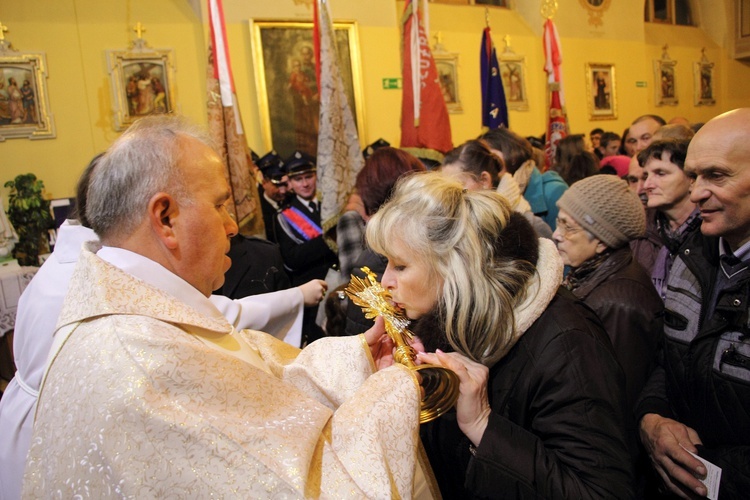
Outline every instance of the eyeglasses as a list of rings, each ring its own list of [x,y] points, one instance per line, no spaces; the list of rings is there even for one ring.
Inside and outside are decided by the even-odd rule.
[[[574,234],[583,230],[583,227],[573,227],[559,218],[556,218],[556,227],[557,231],[562,237],[567,239],[570,235]]]

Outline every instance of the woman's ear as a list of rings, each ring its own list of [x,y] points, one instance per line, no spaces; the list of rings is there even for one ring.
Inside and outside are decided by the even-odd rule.
[[[600,254],[607,250],[608,247],[603,243],[601,241],[597,240],[598,242],[596,248],[596,253],[599,254]]]
[[[491,189],[493,188],[493,184],[492,179],[490,173],[486,171],[482,171],[480,175],[479,180],[482,185],[483,189]]]
[[[149,200],[148,207],[148,214],[150,226],[157,236],[168,248],[173,249],[177,247],[177,240],[173,225],[173,220],[179,212],[176,201],[169,194],[162,192],[158,192]]]

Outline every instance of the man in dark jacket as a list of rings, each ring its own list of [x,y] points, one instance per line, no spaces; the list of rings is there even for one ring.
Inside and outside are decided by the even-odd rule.
[[[270,241],[276,243],[277,237],[274,229],[275,219],[279,211],[286,207],[290,201],[291,195],[289,183],[283,160],[272,150],[257,161],[256,163],[263,176],[262,182],[258,187],[260,197],[260,201],[266,232],[266,238]]]
[[[260,238],[238,235],[232,238],[228,255],[232,261],[231,267],[225,274],[224,284],[213,293],[235,299],[243,298],[247,296],[268,293],[291,288],[291,282],[284,269],[284,265],[278,245]]]
[[[281,211],[275,219],[276,233],[284,262],[294,287],[313,279],[324,279],[329,268],[337,264],[337,256],[330,248],[321,225],[320,202],[317,198],[317,179],[315,159],[301,152],[296,152],[284,162],[294,195],[291,199],[288,207]]]
[[[690,200],[690,190],[692,186],[692,180],[683,169],[689,140],[657,140],[638,154],[638,161],[643,167],[643,187],[647,194],[649,208],[656,211],[655,220],[657,229],[664,244],[657,255],[650,276],[662,300],[666,291],[666,280],[675,257],[690,234],[698,230],[701,224],[700,213],[695,203]]]
[[[720,115],[707,123],[690,142],[684,170],[695,179],[690,199],[698,205],[702,218],[701,233],[693,233],[677,257],[669,274],[665,300],[665,340],[660,363],[645,387],[636,410],[640,423],[641,438],[657,471],[671,491],[681,496],[689,494],[708,495],[707,487],[698,479],[706,477],[708,467],[692,455],[697,455],[721,468],[720,498],[745,498],[750,488],[750,332],[748,301],[750,297],[750,108],[743,108]]]
[[[317,197],[317,171],[314,158],[298,150],[284,162],[289,181],[294,194],[288,206],[279,212],[274,221],[274,229],[284,262],[292,282],[292,286],[298,286],[313,279],[325,279],[329,269],[338,265],[337,254],[330,248],[335,245],[335,240],[329,239],[321,225],[320,202]],[[304,314],[303,335],[303,345],[323,336],[323,331],[316,323],[317,307],[307,307]]]

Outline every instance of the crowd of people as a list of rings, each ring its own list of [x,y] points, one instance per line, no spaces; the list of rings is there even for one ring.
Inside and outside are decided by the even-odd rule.
[[[78,183],[76,219],[63,224],[53,253],[22,296],[16,325],[16,376],[0,403],[0,498],[96,496],[152,497],[519,498],[743,498],[750,486],[750,107],[726,112],[701,125],[644,114],[621,134],[600,129],[563,138],[550,167],[533,141],[501,126],[456,147],[437,166],[380,140],[368,147],[350,199],[334,227],[322,227],[315,158],[300,150],[283,159],[275,150],[253,160],[263,177],[258,184],[266,238],[243,235],[225,207],[230,194],[220,160],[203,131],[177,117],[157,116],[140,119],[87,167]],[[419,424],[420,377],[397,361],[383,319],[369,317],[342,291],[350,275],[365,277],[365,265],[390,294],[391,305],[408,317],[418,362],[443,366],[456,373],[460,390],[455,408],[429,423]]]

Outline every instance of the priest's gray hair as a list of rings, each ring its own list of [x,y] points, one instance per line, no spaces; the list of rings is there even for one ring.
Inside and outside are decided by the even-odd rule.
[[[103,242],[112,242],[117,238],[129,235],[139,226],[146,215],[149,201],[154,194],[163,191],[178,199],[189,201],[189,194],[178,167],[181,156],[182,139],[192,138],[212,147],[211,141],[205,131],[180,117],[165,115],[156,115],[139,119],[115,141],[100,160],[89,183],[86,216],[92,228]]]

